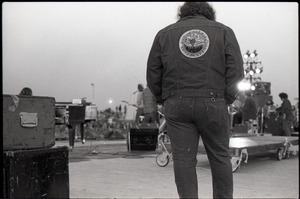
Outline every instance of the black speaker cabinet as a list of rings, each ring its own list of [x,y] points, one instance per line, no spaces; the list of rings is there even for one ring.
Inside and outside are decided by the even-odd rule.
[[[273,97],[269,95],[254,95],[254,99],[256,103],[256,106],[259,107],[264,107],[264,105],[268,102],[266,101],[271,100],[272,102],[273,98]]]
[[[256,88],[255,91],[257,96],[258,95],[270,95],[271,93],[271,83],[269,82],[258,82],[254,83],[254,84]]]
[[[68,147],[59,147],[44,149],[29,150],[7,151],[3,151],[3,172],[4,176],[3,181],[3,198],[69,198],[69,178],[68,155],[69,154]]]
[[[72,105],[68,107],[69,111],[69,122],[72,123],[84,123],[85,121],[85,113],[86,107],[84,106],[78,106]]]
[[[140,150],[156,150],[157,145],[158,133],[159,129],[155,127],[151,126],[147,127],[148,126],[141,126],[139,127],[131,128],[130,131],[127,136],[127,147],[129,151]]]
[[[277,113],[270,113],[269,116],[270,116],[267,122],[267,129],[268,133],[272,134],[274,136],[281,136],[282,132],[283,131],[281,126],[282,120],[282,118],[280,117],[278,117]]]

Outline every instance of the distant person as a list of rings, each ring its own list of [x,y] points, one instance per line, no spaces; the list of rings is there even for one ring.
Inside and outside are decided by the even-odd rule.
[[[158,107],[156,101],[156,99],[148,87],[148,85],[143,91],[142,95],[143,99],[144,107],[144,115],[145,117],[143,123],[154,123],[159,124],[158,111]]]
[[[268,125],[270,118],[270,116],[271,114],[276,112],[276,107],[274,106],[274,102],[271,100],[269,100],[264,104],[263,109],[263,131],[264,133],[267,129],[268,131]]]
[[[127,107],[128,106],[124,105],[124,110],[123,108],[124,112],[124,119],[126,117],[127,113]]]
[[[254,96],[254,93],[252,91],[248,91],[247,93],[246,91],[246,97],[242,111],[243,113],[243,122],[248,124],[252,122],[252,121],[257,119],[257,106],[253,96]]]
[[[288,98],[288,95],[285,93],[280,93],[279,96],[282,101],[282,103],[280,107],[276,109],[282,119],[281,127],[282,129],[282,136],[291,136],[291,134],[290,129],[293,123],[294,116],[293,115],[291,103]]]
[[[158,101],[163,104],[168,134],[170,138],[176,187],[180,198],[198,198],[197,161],[197,155],[200,135],[205,146],[211,169],[214,198],[233,198],[233,186],[232,165],[230,160],[229,147],[230,132],[229,125],[229,116],[227,106],[235,101],[238,92],[237,84],[244,78],[243,60],[239,45],[232,28],[215,21],[215,11],[208,2],[185,2],[178,10],[179,20],[158,31],[154,39],[149,55],[147,65],[147,82],[150,89]]]
[[[271,113],[277,112],[276,111],[276,106],[275,106],[273,101],[272,100],[268,100],[266,104],[268,107],[267,112],[269,117],[270,112]]]
[[[234,101],[232,105],[233,105],[234,109],[236,110],[236,114],[234,114],[233,119],[233,126],[235,126],[235,124],[242,124],[243,120],[242,122],[242,111],[243,103],[241,99],[242,97],[241,98],[242,93],[240,92],[237,96],[236,100]]]
[[[19,94],[20,95],[32,96],[32,90],[28,87],[24,87]]]
[[[138,88],[137,96],[136,101],[136,105],[137,109],[135,121],[136,123],[137,124],[141,122],[141,120],[140,116],[143,116],[144,115],[143,110],[144,112],[144,104],[143,100],[142,93],[144,89],[144,86],[142,84],[138,84],[137,88]]]

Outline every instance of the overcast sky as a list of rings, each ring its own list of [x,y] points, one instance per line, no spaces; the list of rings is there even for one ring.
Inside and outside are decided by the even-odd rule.
[[[146,84],[146,65],[149,51],[156,33],[166,26],[177,21],[177,9],[183,2],[43,2],[7,2],[2,4],[2,10],[3,94],[18,94],[23,87],[27,86],[32,88],[34,95],[55,97],[56,101],[71,101],[79,98],[86,97],[87,101],[95,103],[102,110],[109,107],[114,108],[124,100],[135,103],[135,96],[133,92],[137,90],[137,84],[141,83]],[[275,104],[281,104],[278,94],[286,91],[293,105],[297,102],[299,83],[298,16],[298,3],[268,2],[211,2],[216,11],[217,20],[233,29],[239,42],[242,52],[258,50],[258,60],[262,62],[264,68],[261,77],[263,81],[271,82],[271,91]],[[132,106],[130,115],[135,113]],[[110,99],[113,103],[109,104]]]

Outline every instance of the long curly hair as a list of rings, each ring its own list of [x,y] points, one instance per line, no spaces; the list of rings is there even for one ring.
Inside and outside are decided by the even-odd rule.
[[[206,17],[207,19],[215,21],[216,20],[216,16],[214,8],[208,3],[206,2],[186,2],[179,8],[178,15],[179,19],[180,19],[187,16],[191,16],[202,15]]]

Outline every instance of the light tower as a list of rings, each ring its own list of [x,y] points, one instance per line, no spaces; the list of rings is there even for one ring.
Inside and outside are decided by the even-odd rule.
[[[250,53],[249,50],[243,55],[244,61],[244,66],[245,80],[249,80],[250,84],[250,88],[251,90],[255,90],[256,88],[254,84],[257,80],[261,80],[262,79],[258,76],[263,72],[263,69],[262,62],[257,60],[257,54],[256,50]]]

